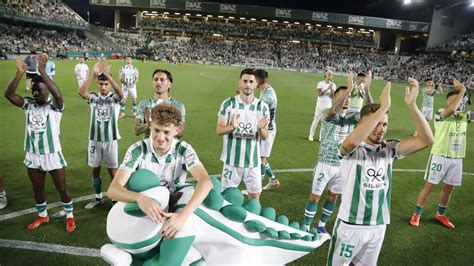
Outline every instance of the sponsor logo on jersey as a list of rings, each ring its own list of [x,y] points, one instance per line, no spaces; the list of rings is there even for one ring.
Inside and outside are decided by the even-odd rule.
[[[239,121],[237,130],[234,134],[235,137],[244,138],[254,138],[255,134],[252,123],[246,122],[240,122]]]
[[[362,188],[366,190],[377,190],[384,189],[387,185],[385,176],[385,172],[384,168],[378,168],[370,167],[366,169],[365,168],[364,177],[362,180]]]

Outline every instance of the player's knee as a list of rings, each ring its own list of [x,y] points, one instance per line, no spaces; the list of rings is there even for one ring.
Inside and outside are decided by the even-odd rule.
[[[328,200],[332,202],[336,202],[337,199],[339,194],[331,192],[332,191],[328,191]]]
[[[313,193],[311,193],[309,199],[309,201],[314,203],[315,202],[319,202],[320,198],[320,195],[317,195]]]

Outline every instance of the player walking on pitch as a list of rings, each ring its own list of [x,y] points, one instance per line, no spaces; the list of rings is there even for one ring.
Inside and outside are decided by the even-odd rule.
[[[125,115],[126,105],[126,101],[129,94],[132,101],[132,110],[133,116],[136,116],[137,108],[137,84],[139,80],[139,73],[138,68],[132,65],[132,60],[131,56],[126,56],[126,64],[121,67],[119,72],[120,80],[122,84],[123,99],[121,107],[121,112],[119,118],[123,118]]]

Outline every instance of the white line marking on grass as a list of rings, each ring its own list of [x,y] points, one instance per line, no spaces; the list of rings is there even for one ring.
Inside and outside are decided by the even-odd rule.
[[[273,172],[278,173],[297,172],[311,172],[315,169],[309,168],[296,168],[294,169],[279,169],[273,170]],[[423,173],[427,170],[423,169],[393,169],[394,172],[418,172]],[[463,175],[474,176],[474,173],[463,172]]]
[[[6,220],[33,213],[37,212],[36,207],[10,213],[3,215],[0,216],[0,222]],[[82,196],[77,198],[73,198],[73,203],[76,203],[84,201],[93,199],[95,197],[95,193],[90,195]],[[49,204],[48,205],[47,208],[48,210],[57,207],[62,206],[62,202],[61,201]],[[107,193],[103,192],[105,196],[106,194]]]
[[[98,249],[79,247],[67,246],[55,244],[40,243],[36,242],[15,240],[9,239],[0,239],[0,247],[13,248],[31,250],[41,251],[54,253],[74,255],[78,256],[95,257],[100,257],[100,250]]]

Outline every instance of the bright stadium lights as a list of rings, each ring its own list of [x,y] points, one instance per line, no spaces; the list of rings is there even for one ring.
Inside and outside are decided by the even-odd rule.
[[[218,18],[225,18],[221,15],[219,15]]]
[[[306,26],[310,26],[312,24],[308,23],[305,23]]]
[[[163,14],[167,15],[168,14],[170,13],[168,12],[163,12]]]
[[[207,17],[212,18],[214,16],[212,15],[207,15]]]
[[[374,32],[374,30],[369,30],[369,32]]]
[[[288,21],[283,21],[283,23],[288,24],[290,22]]]
[[[157,14],[157,11],[152,11],[153,14]]]
[[[410,4],[412,1],[410,0],[403,0],[403,4],[406,5]]]
[[[342,29],[344,27],[340,26],[337,26],[338,29]]]
[[[177,12],[173,14],[177,15],[181,15],[180,14],[179,12]]]
[[[354,34],[350,31],[347,31],[349,32],[345,32],[348,34]]]
[[[348,27],[349,30],[353,30],[353,28],[352,27]]]
[[[360,31],[365,31],[365,29],[361,28]]]
[[[230,19],[234,19],[236,17],[231,16],[227,17]]]
[[[332,25],[327,25],[327,28],[332,28]]]
[[[316,24],[317,27],[321,27],[321,24]]]
[[[291,40],[292,44],[293,43],[299,44],[301,42],[298,40]]]
[[[240,17],[240,20],[245,20],[245,17]]]
[[[474,0],[471,0],[470,7],[474,7]]]
[[[199,14],[196,14],[197,17],[201,17],[203,15]]]
[[[301,23],[297,22],[294,22],[295,25],[299,25]]]
[[[264,22],[267,22],[267,19],[263,19],[260,21]]]
[[[272,20],[272,22],[277,23],[278,23],[278,20]]]
[[[213,34],[212,35],[212,36],[216,37],[220,37],[223,35],[215,33]]]
[[[186,16],[191,16],[191,14],[189,13],[185,13]]]
[[[252,21],[256,21],[256,19],[254,18],[249,19]]]

